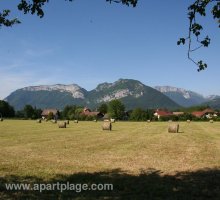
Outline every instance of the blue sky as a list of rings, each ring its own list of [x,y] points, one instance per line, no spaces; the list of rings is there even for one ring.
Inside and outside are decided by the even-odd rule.
[[[12,16],[18,17],[23,23],[10,28],[1,27],[0,33],[0,99],[4,98],[13,91],[19,88],[32,85],[51,84],[61,83],[66,84],[76,83],[88,90],[94,89],[101,82],[113,82],[121,78],[129,78],[139,80],[148,86],[165,85],[174,86],[192,90],[206,95],[215,94],[220,95],[219,79],[220,69],[219,64],[220,32],[214,20],[209,16],[203,20],[205,34],[209,34],[212,39],[212,45],[207,49],[201,49],[193,55],[196,60],[204,59],[209,65],[208,69],[199,73],[196,66],[186,58],[187,48],[177,46],[176,43],[179,37],[187,35],[188,22],[187,17],[187,7],[192,1],[179,0],[155,1],[140,0],[136,8],[128,7],[117,4],[110,4],[102,0],[76,0],[72,2],[58,1],[51,1],[45,8],[45,16],[41,19],[36,16],[24,15],[15,9],[17,0],[13,1],[1,0],[1,10],[9,7],[12,11]]]

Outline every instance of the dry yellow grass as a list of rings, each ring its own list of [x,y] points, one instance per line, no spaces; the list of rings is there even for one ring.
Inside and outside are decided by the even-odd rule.
[[[58,173],[91,172],[120,168],[131,173],[137,173],[142,169],[152,168],[161,170],[166,173],[171,172],[187,170],[194,170],[206,167],[220,167],[220,123],[211,124],[209,123],[196,123],[187,124],[184,122],[180,124],[180,133],[176,134],[172,134],[167,132],[168,123],[149,123],[122,122],[114,124],[112,132],[103,132],[101,128],[102,123],[82,122],[78,124],[71,123],[65,130],[57,128],[57,125],[45,122],[41,124],[37,124],[32,121],[6,121],[0,125],[0,175],[10,174],[37,175],[41,175],[52,176]]]
[[[205,169],[220,169],[220,123],[198,122],[193,122],[189,123],[183,122],[180,123],[180,133],[168,133],[167,129],[169,123],[165,122],[156,123],[138,122],[118,122],[114,124],[111,132],[102,131],[102,122],[81,122],[77,125],[71,121],[66,129],[59,129],[56,124],[45,122],[38,124],[34,121],[27,121],[5,120],[0,126],[0,177],[4,178],[9,176],[24,177],[37,177],[43,180],[50,180],[61,175],[66,176],[81,173],[88,173],[92,174],[102,172],[118,170],[122,173],[136,177],[148,169],[159,170],[161,176],[172,175],[183,172],[193,172]]]

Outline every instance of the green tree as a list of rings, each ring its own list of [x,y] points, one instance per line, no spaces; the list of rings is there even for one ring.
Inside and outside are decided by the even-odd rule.
[[[25,105],[24,110],[23,108],[25,118],[29,119],[30,117],[31,119],[35,118],[35,112],[34,108],[30,105]]]
[[[75,117],[77,106],[73,105],[69,105],[65,106],[63,111],[62,112],[62,118],[67,119],[74,119]]]
[[[13,117],[15,116],[15,112],[13,107],[9,105],[9,103],[5,101],[1,100],[0,101],[0,118],[3,117]]]
[[[16,111],[15,116],[17,118],[25,118],[25,115],[23,110],[18,110],[20,111]]]
[[[146,112],[140,108],[137,108],[133,110],[130,116],[130,120],[137,121],[146,121],[148,116],[147,113],[148,112]]]
[[[108,112],[108,105],[105,103],[104,103],[100,105],[98,109],[99,112],[105,114]]]
[[[83,112],[83,108],[81,107],[77,107],[77,109],[75,111],[75,119],[80,119],[78,118],[82,116],[81,113]]]
[[[125,112],[125,107],[123,103],[119,100],[113,100],[109,102],[108,107],[108,111],[111,118],[118,119],[123,119]]]
[[[40,109],[34,108],[34,119],[41,118],[42,110]]]

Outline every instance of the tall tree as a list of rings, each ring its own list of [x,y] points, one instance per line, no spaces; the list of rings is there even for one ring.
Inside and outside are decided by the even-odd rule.
[[[143,121],[147,120],[147,116],[148,117],[146,112],[140,108],[137,108],[133,110],[130,116],[130,120],[137,121]]]
[[[35,118],[35,112],[34,108],[30,105],[26,105],[23,110],[24,112],[25,119],[26,118]]]
[[[110,115],[111,118],[118,119],[123,119],[125,112],[125,107],[123,103],[119,100],[115,99],[115,100],[110,101],[108,107],[108,111]]]
[[[108,111],[108,105],[105,103],[104,103],[100,105],[98,109],[98,111],[104,114],[106,114]]]
[[[0,118],[3,117],[14,117],[15,113],[14,108],[11,106],[10,106],[8,102],[0,100]]]

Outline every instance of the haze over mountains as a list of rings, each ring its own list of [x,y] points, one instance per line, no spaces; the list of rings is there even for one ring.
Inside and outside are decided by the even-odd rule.
[[[63,109],[66,105],[70,105],[74,104],[76,105],[87,106],[94,109],[98,107],[102,103],[106,103],[114,99],[120,99],[125,105],[127,110],[132,109],[138,107],[145,109],[150,108],[161,108],[176,109],[182,106],[187,107],[189,106],[201,104],[217,98],[218,96],[205,97],[201,95],[194,92],[178,88],[167,86],[158,86],[154,88],[145,85],[139,81],[130,79],[120,79],[113,83],[102,83],[98,85],[95,89],[88,91],[81,87],[76,84],[66,85],[60,84],[52,85],[32,86],[19,89],[13,92],[7,97],[4,99],[7,101],[17,110],[22,109],[27,103],[38,108],[54,108]]]

